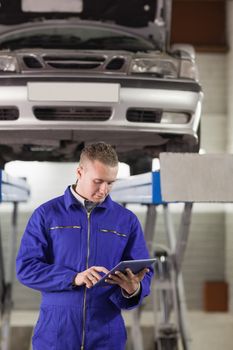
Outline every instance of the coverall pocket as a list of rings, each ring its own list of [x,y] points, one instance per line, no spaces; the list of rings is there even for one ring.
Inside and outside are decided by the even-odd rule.
[[[117,259],[122,256],[124,250],[128,241],[128,234],[123,230],[117,228],[102,226],[100,226],[99,229],[98,241],[97,242],[99,250],[102,251],[104,246],[107,250],[111,251],[113,257],[117,257]]]
[[[51,225],[49,229],[49,235],[51,240],[52,252],[52,257],[55,251],[54,260],[55,263],[64,266],[69,266],[75,269],[79,261],[82,254],[81,248],[83,243],[82,240],[83,231],[81,225],[77,224],[78,225],[64,225],[54,224],[53,226]]]
[[[55,308],[48,306],[50,307],[46,307],[42,306],[40,310],[40,315],[34,330],[34,334],[32,340],[33,346],[33,350],[54,350],[56,349],[57,337],[57,332],[59,321],[59,317],[58,312],[55,311]]]

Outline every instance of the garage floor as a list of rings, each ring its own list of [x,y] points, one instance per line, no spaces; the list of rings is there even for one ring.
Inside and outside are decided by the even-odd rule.
[[[233,315],[228,313],[207,313],[196,311],[187,313],[189,321],[192,341],[191,350],[218,350],[222,349],[227,350],[232,350],[233,338]],[[12,324],[14,336],[12,339],[12,343],[11,350],[27,350],[31,349],[27,345],[31,332],[32,326],[36,321],[38,313],[30,311],[25,312],[19,311],[14,311],[12,315]],[[153,322],[153,314],[150,312],[143,312],[142,321],[144,341],[145,341],[145,350],[154,350],[153,343],[153,330],[152,326]],[[125,312],[124,317],[128,329],[132,321],[130,312]],[[126,350],[131,350],[130,338]],[[19,348],[19,338],[22,343]]]

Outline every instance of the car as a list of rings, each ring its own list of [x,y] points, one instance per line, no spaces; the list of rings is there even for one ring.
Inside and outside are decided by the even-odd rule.
[[[194,48],[185,44],[170,44],[171,12],[171,0],[152,1],[130,0],[126,2],[118,0],[113,1],[103,0],[94,2],[89,0],[64,2],[59,0],[47,1],[18,0],[2,2],[0,18],[0,164],[3,168],[5,163],[12,160],[67,161],[77,161],[81,150],[85,144],[95,141],[105,141],[115,146],[120,160],[130,165],[131,175],[151,170],[152,159],[156,157],[162,152],[198,152],[200,147],[200,122],[203,93],[199,81]]]

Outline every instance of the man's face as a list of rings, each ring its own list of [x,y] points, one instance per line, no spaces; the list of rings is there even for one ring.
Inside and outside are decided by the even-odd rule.
[[[112,188],[113,184],[116,180],[118,170],[118,166],[112,167],[104,164],[97,160],[92,161],[87,159],[77,168],[78,184],[77,182],[76,191],[82,196],[87,199],[94,202],[100,202],[104,200],[107,195],[108,195]]]

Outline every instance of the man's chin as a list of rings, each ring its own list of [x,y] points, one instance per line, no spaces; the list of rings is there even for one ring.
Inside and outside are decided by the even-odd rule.
[[[93,199],[94,202],[100,202],[104,200],[105,198],[105,196],[95,196]]]

